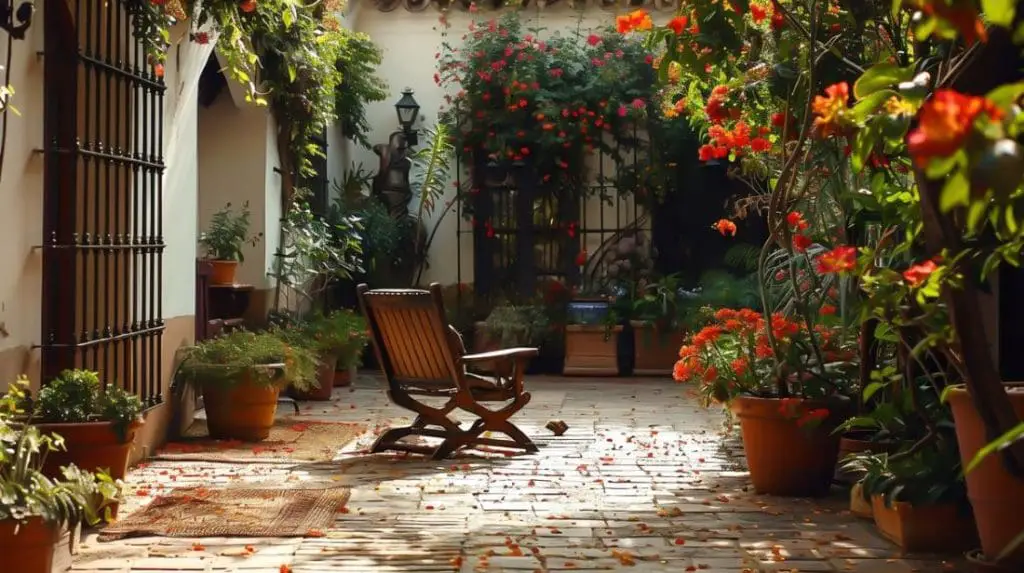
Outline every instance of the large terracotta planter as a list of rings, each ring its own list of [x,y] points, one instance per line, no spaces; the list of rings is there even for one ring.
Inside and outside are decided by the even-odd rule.
[[[61,468],[73,464],[84,471],[93,472],[104,470],[114,479],[124,479],[127,472],[129,458],[136,433],[142,425],[141,421],[130,424],[123,439],[115,430],[111,422],[66,423],[38,424],[40,432],[59,434],[64,440],[66,450],[49,452],[46,457],[42,470],[45,476],[59,479],[61,475]],[[112,518],[118,515],[119,504],[115,502],[108,506]]]
[[[744,448],[753,485],[757,493],[787,496],[821,496],[829,492],[838,456],[839,436],[832,434],[837,420],[842,418],[833,410],[830,417],[821,423],[800,426],[795,418],[781,410],[782,400],[741,396],[730,401],[730,409],[740,420]],[[809,409],[822,408],[826,406],[802,401],[800,407]]]
[[[663,332],[653,324],[637,321],[631,321],[634,332],[634,352],[635,358],[633,370],[634,375],[641,376],[671,376],[674,365],[678,360],[680,347],[684,344],[685,336],[684,332]]]
[[[33,517],[20,524],[13,520],[0,520],[0,555],[3,555],[3,571],[22,573],[51,573],[54,551],[60,537],[60,528],[37,517]]]
[[[983,553],[988,559],[995,559],[1024,529],[1024,481],[1016,479],[1006,469],[999,453],[993,453],[966,475],[966,482]],[[967,390],[963,388],[953,388],[947,396],[953,412],[961,457],[965,467],[988,441],[984,425]],[[1016,385],[1008,386],[1010,400],[1018,417],[1024,417],[1024,386]],[[999,565],[1014,571],[1024,571],[1024,545],[1019,545],[1013,553]]]
[[[332,391],[335,385],[335,373],[338,360],[336,356],[327,356],[321,358],[317,372],[317,387],[306,390],[300,390],[293,387],[290,392],[295,399],[305,401],[327,401],[331,399],[332,395]]]
[[[254,383],[248,374],[243,380],[230,386],[204,384],[202,389],[209,433],[210,437],[217,439],[236,439],[246,441],[260,441],[267,438],[274,422],[280,388],[272,385]]]
[[[617,357],[618,339],[624,327],[616,326],[609,330],[605,326],[597,325],[566,325],[565,330],[565,362],[563,368],[563,375],[570,376],[616,376],[619,372]]]
[[[881,534],[895,543],[906,552],[947,552],[967,549],[973,546],[976,540],[974,525],[969,513],[963,511],[954,504],[947,504],[916,506],[903,502],[894,502],[887,507],[881,495],[873,495],[871,505],[876,526]]]
[[[226,260],[207,260],[211,267],[210,282],[217,285],[234,285],[238,266],[238,261]]]

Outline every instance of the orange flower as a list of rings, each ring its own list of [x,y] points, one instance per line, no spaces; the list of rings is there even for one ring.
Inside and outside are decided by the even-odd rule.
[[[938,267],[934,260],[929,260],[922,263],[912,265],[903,273],[903,277],[910,287],[915,288],[921,286]]]
[[[720,232],[724,236],[735,236],[737,231],[737,227],[735,223],[727,219],[721,219],[711,226],[714,229]]]
[[[292,569],[289,565],[283,564],[281,564],[279,569],[279,573],[292,573]]]
[[[917,2],[924,13],[949,22],[961,34],[968,45],[972,44],[979,40],[983,42],[987,41],[987,32],[974,3],[970,0],[954,0],[951,4],[943,0],[934,0],[923,2]]]
[[[827,87],[825,91],[826,96],[815,96],[812,106],[812,110],[815,115],[814,126],[818,134],[824,137],[837,133],[846,123],[845,113],[849,103],[849,86],[847,82],[841,82]]]
[[[909,134],[907,140],[909,153],[920,167],[925,166],[930,158],[950,156],[962,146],[969,135],[975,121],[981,113],[985,113],[993,119],[1001,119],[1002,112],[990,101],[983,97],[965,95],[953,90],[944,89],[936,92],[931,100],[924,105],[920,113],[918,127]]]
[[[685,16],[677,16],[668,22],[667,27],[673,31],[677,35],[681,35],[685,29],[688,23],[688,18]]]
[[[645,10],[639,9],[622,16],[616,17],[616,27],[618,32],[622,34],[628,33],[632,31],[645,31],[653,29],[653,22],[650,16]]]
[[[839,246],[819,256],[816,260],[816,268],[819,273],[823,274],[848,272],[854,270],[856,266],[856,248],[851,246]]]

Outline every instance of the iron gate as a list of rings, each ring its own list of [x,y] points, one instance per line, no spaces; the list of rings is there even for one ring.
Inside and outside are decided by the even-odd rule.
[[[41,348],[42,375],[45,382],[64,369],[79,367],[98,371],[107,383],[115,383],[140,396],[148,406],[161,402],[163,316],[162,311],[162,209],[164,81],[147,59],[143,44],[134,34],[133,0],[45,0],[44,105],[43,290]]]
[[[544,175],[525,163],[497,166],[476,154],[470,169],[471,191],[459,200],[457,241],[458,283],[463,281],[462,254],[464,235],[471,237],[473,282],[476,292],[485,296],[495,295],[523,299],[529,299],[545,281],[557,281],[569,286],[579,285],[581,278],[577,257],[585,250],[589,258],[601,255],[612,241],[634,232],[644,233],[650,239],[651,224],[647,213],[653,198],[651,190],[645,187],[644,174],[650,166],[650,143],[645,134],[635,128],[629,149],[616,146],[613,152],[597,152],[591,158],[581,181],[553,188],[546,184]]]

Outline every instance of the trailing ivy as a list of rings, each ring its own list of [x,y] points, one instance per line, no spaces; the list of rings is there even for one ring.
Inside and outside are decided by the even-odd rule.
[[[367,135],[371,129],[365,114],[365,104],[382,101],[388,97],[388,86],[376,73],[377,67],[382,63],[383,51],[364,33],[350,33],[347,41],[342,48],[342,56],[338,62],[338,68],[342,75],[342,82],[336,92],[336,111],[344,136],[366,147],[370,146]]]

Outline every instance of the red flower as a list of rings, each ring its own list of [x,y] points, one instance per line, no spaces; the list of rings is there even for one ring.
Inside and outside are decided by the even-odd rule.
[[[714,229],[720,232],[724,236],[735,236],[737,231],[737,227],[735,223],[727,219],[721,219],[711,226]]]
[[[922,263],[911,265],[908,269],[904,271],[903,276],[908,285],[914,288],[921,286],[938,267],[934,260],[929,260]]]
[[[816,409],[812,409],[803,414],[797,421],[797,425],[802,427],[810,423],[814,423],[823,421],[829,417],[830,413],[828,409],[824,408],[818,408]]]
[[[688,18],[685,16],[677,16],[670,20],[666,26],[670,29],[677,35],[681,35],[685,29],[688,23]]]
[[[602,42],[602,38],[594,34],[590,34],[587,39],[587,43],[592,46],[596,46]]]
[[[766,18],[767,14],[767,10],[763,6],[756,4],[752,3],[750,6],[750,11],[752,18],[755,23],[760,23]]]
[[[587,260],[587,251],[584,249],[577,254],[575,261],[576,265],[581,267],[585,265]]]
[[[816,268],[819,273],[823,274],[848,272],[854,270],[856,266],[856,248],[852,246],[839,246],[819,256],[816,261]]]
[[[949,156],[961,148],[971,131],[978,116],[985,112],[991,119],[1001,119],[1002,112],[990,101],[983,97],[966,95],[949,89],[944,89],[936,92],[931,100],[925,103],[920,113],[918,127],[907,136],[908,151],[918,165],[924,167],[930,158]]]
[[[790,229],[796,232],[805,230],[808,228],[808,224],[799,211],[794,211],[787,214],[787,223]]]
[[[830,304],[822,304],[819,310],[819,314],[823,316],[829,316],[833,315],[837,312],[837,308]]]
[[[805,235],[801,234],[793,235],[793,246],[796,251],[801,252],[805,252],[806,250],[812,243],[811,239]]]
[[[256,8],[256,0],[242,0],[239,6],[242,12],[248,13],[252,13]]]
[[[753,152],[768,152],[771,148],[771,143],[766,139],[762,137],[756,137],[750,141],[750,147]]]

